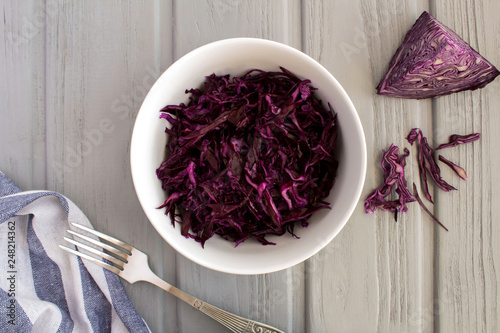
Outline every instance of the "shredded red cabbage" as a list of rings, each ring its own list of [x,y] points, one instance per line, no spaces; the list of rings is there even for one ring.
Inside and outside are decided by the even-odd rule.
[[[468,143],[473,142],[480,139],[481,135],[480,133],[472,133],[474,134],[464,135],[459,135],[455,134],[450,136],[449,138],[449,142],[448,143],[439,145],[435,150],[437,150],[450,147],[454,147],[460,144],[464,144]]]
[[[415,183],[413,183],[413,196],[406,186],[406,181],[404,177],[404,168],[406,164],[406,158],[409,154],[408,149],[404,149],[405,153],[398,157],[399,148],[392,143],[389,150],[384,152],[382,160],[382,167],[384,171],[384,183],[370,194],[365,201],[365,213],[370,214],[375,212],[376,208],[395,213],[395,218],[397,222],[397,213],[406,212],[407,208],[406,203],[410,202],[417,201],[423,210],[437,223],[447,231],[449,230],[429,211],[420,198]],[[443,180],[440,175],[440,170],[433,156],[435,150],[475,141],[481,137],[479,133],[467,135],[450,135],[449,143],[438,146],[434,151],[427,142],[427,138],[423,136],[422,131],[417,128],[413,128],[406,138],[411,145],[417,140],[419,170],[422,186],[424,189],[427,199],[432,203],[432,199],[428,189],[426,171],[430,174],[435,183],[442,189],[446,191],[454,190],[456,189]],[[454,170],[463,180],[467,180],[467,176],[464,169],[440,155],[438,159]],[[397,200],[389,200],[387,199],[392,192],[396,183],[398,185],[395,191],[399,196]]]
[[[424,204],[419,195],[415,183],[413,183],[414,197],[415,195],[416,200],[424,211],[437,223],[443,228],[447,231],[449,230],[436,218]]]
[[[441,155],[438,156],[438,157],[440,161],[441,161],[451,168],[458,176],[464,180],[467,180],[467,175],[464,169],[461,167],[450,161]]]
[[[327,197],[333,185],[338,164],[334,157],[337,133],[336,116],[331,108],[325,109],[315,95],[309,80],[302,80],[282,67],[280,72],[268,72],[260,70],[251,70],[240,77],[220,76],[214,74],[207,76],[202,88],[185,90],[190,96],[187,104],[165,106],[160,117],[166,119],[172,126],[165,130],[169,137],[166,152],[166,159],[157,170],[157,175],[169,197],[162,206],[171,217],[172,224],[180,223],[182,235],[193,238],[202,245],[215,234],[234,242],[235,246],[252,237],[263,244],[273,244],[266,240],[265,235],[282,235],[287,232],[293,235],[296,222],[306,228],[308,218],[316,211],[331,207],[323,199]]]
[[[453,31],[424,11],[406,35],[403,42],[394,55],[391,61],[387,72],[377,87],[378,94],[395,97],[419,99],[437,97],[465,90],[474,90],[485,86],[496,78],[500,73],[494,66],[464,41]]]
[[[417,141],[418,152],[419,172],[422,186],[424,189],[426,198],[431,202],[433,202],[428,187],[426,172],[427,169],[432,179],[438,187],[447,192],[456,189],[441,178],[440,170],[433,156],[433,150],[427,142],[427,138],[423,136],[422,131],[417,128],[413,128],[406,139],[412,146],[415,141]]]
[[[407,203],[415,201],[412,195],[407,188],[407,183],[405,179],[404,167],[406,166],[406,158],[409,154],[408,149],[404,148],[404,153],[399,157],[399,147],[393,144],[392,143],[388,150],[384,151],[381,164],[384,174],[383,178],[384,182],[381,186],[373,191],[365,200],[365,213],[369,214],[374,213],[377,208],[395,213],[408,212]],[[394,200],[387,200],[393,191],[393,189],[398,196],[398,198]]]

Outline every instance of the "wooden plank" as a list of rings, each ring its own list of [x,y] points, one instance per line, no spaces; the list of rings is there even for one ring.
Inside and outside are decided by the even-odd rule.
[[[433,326],[433,318],[425,315],[426,307],[432,303],[432,277],[433,225],[427,218],[423,218],[417,205],[410,205],[408,212],[395,223],[393,214],[379,212],[372,216],[364,215],[363,201],[382,181],[382,172],[379,166],[382,153],[393,143],[399,146],[411,148],[404,138],[414,126],[431,133],[431,103],[427,101],[411,101],[382,97],[375,94],[375,88],[384,73],[393,54],[407,31],[426,6],[425,1],[387,1],[383,3],[371,0],[348,3],[313,1],[306,2],[304,15],[305,19],[304,50],[329,69],[344,87],[358,110],[367,137],[368,165],[366,182],[361,199],[351,219],[341,233],[319,255],[308,262],[306,268],[306,282],[308,316],[306,326],[313,332],[357,331],[364,332],[429,332]],[[408,181],[418,180],[418,170],[413,149],[405,171]]]
[[[136,114],[148,90],[160,73],[171,61],[171,4],[167,2],[130,2],[124,1],[94,2],[48,1],[46,42],[47,160],[47,180],[49,188],[67,195],[85,212],[96,228],[130,243],[149,254],[153,269],[175,285],[175,252],[161,239],[147,220],[140,207],[133,188],[129,168],[129,142]],[[157,287],[144,283],[131,286],[125,283],[129,296],[139,312],[145,319],[153,331],[177,331],[176,301],[171,295],[158,291]]]
[[[0,46],[0,102],[2,106],[0,126],[0,143],[2,147],[0,157],[0,170],[10,177],[24,190],[45,188],[45,92],[44,88],[45,76],[45,20],[44,7],[36,1],[7,2],[0,8],[1,14],[0,30],[2,35]]]
[[[442,169],[444,178],[459,190],[448,193],[437,191],[436,200],[437,215],[445,223],[449,224],[450,233],[437,233],[436,270],[436,285],[434,315],[436,316],[436,332],[494,332],[500,329],[499,319],[500,310],[498,306],[499,292],[496,269],[499,265],[500,251],[500,230],[497,223],[500,216],[500,209],[498,205],[500,198],[498,169],[500,165],[498,150],[500,139],[497,134],[500,118],[497,110],[500,100],[498,93],[500,83],[498,79],[480,91],[463,92],[440,98],[435,100],[435,137],[439,139],[438,143],[447,141],[449,135],[456,133],[466,134],[479,131],[482,135],[481,140],[474,143],[440,151],[442,155],[466,169],[469,178],[465,182],[460,179],[444,165]],[[498,53],[500,30],[497,14],[500,10],[500,4],[496,1],[471,1],[464,0],[446,3],[435,2],[432,13],[436,18],[455,31],[467,42],[495,65],[500,67],[500,57]]]
[[[174,23],[175,21],[174,36],[174,58],[176,59],[197,47],[221,39],[237,37],[253,37],[271,39],[301,49],[300,1],[296,0],[288,1],[268,1],[260,0],[256,1],[220,0],[212,1],[208,0],[196,1],[190,0],[188,1],[174,1]]]
[[[304,332],[304,301],[303,264],[288,270],[260,276],[238,276],[221,273],[206,269],[178,256],[177,279],[181,288],[212,304],[242,316],[274,325],[288,332]],[[176,1],[174,8],[175,21],[174,36],[174,58],[178,58],[193,49],[209,42],[230,37],[257,37],[271,39],[299,48],[301,44],[300,19],[300,1],[237,1],[233,0],[197,1]],[[180,326],[181,332],[221,332],[221,326],[187,306],[179,304]]]

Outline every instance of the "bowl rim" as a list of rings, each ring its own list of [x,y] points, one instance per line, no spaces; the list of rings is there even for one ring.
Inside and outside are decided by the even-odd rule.
[[[134,124],[130,142],[130,164],[132,180],[137,197],[144,212],[150,222],[161,237],[165,241],[177,252],[194,262],[204,267],[217,271],[231,274],[244,275],[251,275],[271,273],[292,267],[308,259],[317,253],[333,240],[345,226],[351,217],[359,201],[366,177],[367,157],[366,141],[362,124],[357,111],[352,101],[344,89],[332,74],[317,61],[305,53],[293,47],[280,42],[262,38],[244,37],[236,37],[214,41],[198,47],[187,53],[171,64],[157,79],[146,95],[139,109]],[[134,159],[134,150],[137,133],[138,121],[140,115],[145,112],[143,109],[149,96],[154,92],[168,72],[174,71],[177,67],[182,66],[191,58],[211,48],[215,48],[234,43],[259,43],[282,48],[298,57],[307,61],[327,76],[350,110],[351,116],[353,119],[361,146],[360,159],[361,167],[359,175],[360,179],[354,191],[355,195],[349,206],[345,211],[345,218],[340,222],[338,227],[320,242],[315,243],[308,252],[298,256],[295,260],[283,262],[271,267],[264,269],[260,269],[256,267],[243,270],[239,269],[235,270],[223,265],[217,265],[193,255],[188,251],[182,247],[169,241],[154,221],[149,211],[149,206],[144,202],[138,190],[135,162]]]

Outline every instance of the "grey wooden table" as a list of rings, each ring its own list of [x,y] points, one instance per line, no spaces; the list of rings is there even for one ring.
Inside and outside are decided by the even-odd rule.
[[[500,262],[500,163],[498,130],[500,123],[500,79],[479,91],[463,92],[432,100],[403,100],[376,96],[375,89],[400,41],[424,9],[453,29],[496,66],[500,66],[500,2],[496,0],[333,0],[247,1],[225,0],[206,1],[196,0],[139,1],[3,0],[0,7],[0,162],[0,169],[25,189],[47,189],[62,192],[82,208],[97,229],[118,237],[149,253],[153,270],[180,288],[226,310],[270,324],[290,332],[498,332],[500,315],[498,269]],[[443,177],[459,190],[449,193],[436,190],[434,212],[451,231],[444,232],[414,204],[395,224],[392,214],[364,215],[362,199],[346,227],[325,249],[307,261],[285,271],[259,276],[235,276],[205,269],[178,255],[161,239],[143,214],[135,195],[129,171],[129,142],[135,116],[148,89],[171,63],[189,51],[213,40],[242,36],[261,37],[285,43],[306,52],[333,73],[351,97],[359,113],[367,137],[368,155],[367,178],[362,198],[381,183],[380,153],[392,143],[411,148],[404,139],[411,128],[420,127],[432,143],[445,142],[450,134],[482,132],[482,140],[447,151],[447,157],[467,169],[469,180],[463,182],[449,170],[442,167]],[[154,332],[223,332],[223,327],[149,284],[129,285],[124,282],[131,300]],[[418,166],[413,159],[406,169],[408,179],[418,179]]]

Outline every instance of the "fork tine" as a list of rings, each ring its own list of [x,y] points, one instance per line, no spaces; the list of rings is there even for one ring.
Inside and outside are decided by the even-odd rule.
[[[76,227],[86,231],[99,237],[109,242],[119,246],[131,252],[134,248],[130,245],[124,242],[112,237],[98,231],[94,230],[82,225],[71,222],[72,225]]]
[[[122,268],[125,263],[124,261],[118,259],[113,256],[109,255],[106,253],[96,249],[87,245],[74,240],[66,237],[62,237],[71,244],[78,246],[76,247],[82,248],[90,252],[110,261],[116,265],[120,268]]]
[[[60,248],[68,252],[81,257],[90,261],[114,273],[118,275],[122,272],[120,269],[116,267],[103,262],[90,256],[85,254],[69,248],[61,245],[59,245]]]
[[[68,233],[75,236],[87,241],[100,247],[112,253],[118,257],[120,259],[126,262],[127,262],[127,259],[126,259],[129,254],[125,253],[124,252],[113,247],[105,243],[101,242],[97,240],[84,235],[78,233],[71,230],[67,230]]]

